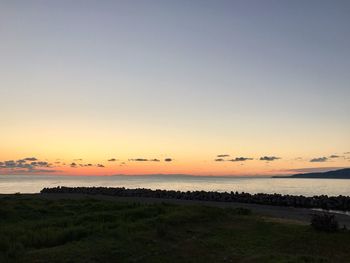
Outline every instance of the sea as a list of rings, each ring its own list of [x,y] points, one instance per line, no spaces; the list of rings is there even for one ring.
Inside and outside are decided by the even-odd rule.
[[[178,175],[152,175],[128,176],[124,175],[108,176],[80,176],[48,175],[0,175],[0,194],[27,193],[39,193],[42,188],[49,187],[55,187],[59,186],[76,187],[80,186],[89,187],[116,187],[157,189],[168,190],[191,191],[203,190],[206,191],[229,192],[234,191],[252,193],[272,193],[309,196],[320,195],[337,196],[339,195],[350,196],[350,179],[313,179],[291,178],[251,177],[196,176]]]

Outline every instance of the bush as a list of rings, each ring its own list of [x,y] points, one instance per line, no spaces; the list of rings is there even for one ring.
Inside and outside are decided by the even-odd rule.
[[[313,214],[311,220],[311,226],[315,229],[320,231],[333,232],[337,231],[339,227],[338,223],[335,217],[335,215],[325,213],[320,215],[318,214]]]

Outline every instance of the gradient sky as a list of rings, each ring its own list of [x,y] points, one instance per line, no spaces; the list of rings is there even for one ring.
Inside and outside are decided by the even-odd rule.
[[[256,175],[292,173],[314,168],[327,169],[350,166],[350,1],[280,1],[150,1],[33,1],[2,0],[0,6],[0,173],[43,173],[91,175],[169,173],[182,173],[200,175]],[[31,165],[31,161],[15,162],[32,156],[44,163]],[[222,161],[215,161],[218,154],[230,154]],[[156,159],[161,161],[136,161],[137,158]],[[259,160],[263,156],[280,158],[268,160]],[[172,158],[172,162],[165,162],[164,158]],[[107,162],[112,158],[119,159],[113,162]]]

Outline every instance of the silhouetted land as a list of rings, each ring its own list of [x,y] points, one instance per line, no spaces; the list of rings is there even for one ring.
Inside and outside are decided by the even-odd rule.
[[[44,188],[41,193],[71,194],[74,193],[78,194],[103,195],[126,197],[136,197],[174,199],[189,200],[211,201],[220,202],[234,202],[258,204],[269,205],[293,207],[330,209],[333,210],[350,211],[350,196],[334,196],[330,197],[326,195],[316,196],[310,197],[290,195],[272,194],[263,194],[265,193],[254,194],[234,192],[218,192],[196,191],[189,191],[185,192],[168,190],[134,189],[127,189],[123,187],[119,188],[97,187],[56,187],[52,188]]]
[[[311,173],[307,173],[297,174],[289,176],[273,176],[273,178],[318,178],[323,179],[321,178],[330,179],[350,179],[350,168],[345,168],[347,169],[342,169],[333,171],[323,172]]]
[[[13,195],[0,197],[0,262],[140,262],[340,262],[347,262],[350,257],[350,232],[345,230],[334,233],[317,232],[309,226],[278,222],[272,219],[258,216],[243,208],[224,208],[194,205],[178,205],[165,203],[147,204],[101,200],[89,198],[79,199],[50,199],[30,197],[26,195]]]

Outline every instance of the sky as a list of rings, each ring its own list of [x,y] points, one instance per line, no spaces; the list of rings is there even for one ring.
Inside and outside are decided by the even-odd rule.
[[[2,0],[0,6],[0,174],[15,173],[85,175],[145,174],[240,175],[269,175],[350,167],[350,1],[299,0],[233,1],[167,1],[106,1],[70,1]]]

